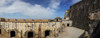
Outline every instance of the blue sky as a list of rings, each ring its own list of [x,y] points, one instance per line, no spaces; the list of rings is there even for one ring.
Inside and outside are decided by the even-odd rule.
[[[0,17],[5,18],[13,18],[20,19],[18,18],[31,19],[54,19],[55,17],[59,17],[64,18],[64,16],[65,10],[70,9],[70,6],[82,0],[0,0]]]

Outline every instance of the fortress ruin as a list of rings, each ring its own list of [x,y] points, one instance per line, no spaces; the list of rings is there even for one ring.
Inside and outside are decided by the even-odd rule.
[[[64,27],[71,26],[72,21],[62,19],[65,21],[61,21],[63,20],[59,17],[58,17],[54,19],[33,19],[35,20],[31,19],[10,19],[0,18],[0,35],[5,36],[7,36],[9,38],[14,38],[12,37],[17,38],[46,38],[48,36],[53,36],[57,37],[59,33],[60,33],[64,30],[62,30]]]

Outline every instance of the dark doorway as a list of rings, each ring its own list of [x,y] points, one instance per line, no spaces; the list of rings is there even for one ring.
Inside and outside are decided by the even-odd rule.
[[[33,38],[33,32],[28,32],[28,38]]]
[[[69,26],[69,23],[66,25]]]
[[[15,37],[16,36],[15,31],[11,31],[10,33],[10,37]]]
[[[55,20],[58,21],[59,21],[59,19]]]
[[[1,33],[1,28],[0,30],[0,35]]]
[[[45,33],[45,37],[49,36],[50,34],[50,30],[46,30]]]

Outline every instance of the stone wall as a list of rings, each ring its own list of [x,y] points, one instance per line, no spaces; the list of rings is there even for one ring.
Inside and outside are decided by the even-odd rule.
[[[62,21],[64,22],[31,22],[33,23],[27,22],[11,22],[7,21],[9,22],[0,22],[1,27],[2,31],[2,33],[1,31],[2,35],[7,36],[9,36],[9,38],[10,38],[11,35],[10,35],[12,30],[13,31],[14,31],[16,35],[15,37],[18,38],[22,38],[20,37],[27,38],[28,34],[28,32],[33,32],[34,33],[34,37],[37,38],[39,37],[44,38],[45,36],[45,32],[46,30],[50,30],[50,35],[52,36],[56,36],[59,32],[59,30],[60,32],[62,28],[60,28],[64,25],[61,23],[67,23],[65,24],[70,23],[70,22],[65,21],[67,22]],[[7,34],[4,34],[5,33]]]
[[[83,29],[87,31],[88,29],[89,31],[89,25],[88,27],[90,19],[87,17],[89,17],[89,13],[91,13],[93,11],[100,9],[100,0],[83,0],[71,6],[70,9],[69,16],[72,21],[73,21],[72,25],[75,27]]]

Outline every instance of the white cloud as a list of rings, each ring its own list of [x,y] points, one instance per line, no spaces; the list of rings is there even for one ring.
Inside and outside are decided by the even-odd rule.
[[[59,0],[51,0],[51,3],[49,4],[51,8],[57,9],[60,4],[61,1]]]
[[[10,0],[0,0],[0,6],[3,6],[12,1]]]
[[[72,0],[72,4],[74,4],[82,0]]]
[[[55,13],[56,9],[58,9],[59,4],[60,6],[60,1],[55,0],[51,0],[51,2],[47,8],[44,7],[38,4],[32,5],[29,3],[24,2],[20,0],[1,0],[3,1],[0,0],[0,14],[3,14],[4,16],[4,13],[11,14],[16,13],[20,13],[27,16],[31,16],[33,18],[37,19],[41,19],[48,18],[46,19],[50,18],[54,18],[55,17]],[[7,6],[5,6],[9,3],[13,3],[11,5]]]
[[[20,1],[18,0],[0,0],[0,6],[5,6],[9,4],[10,3],[11,3],[15,1]]]

